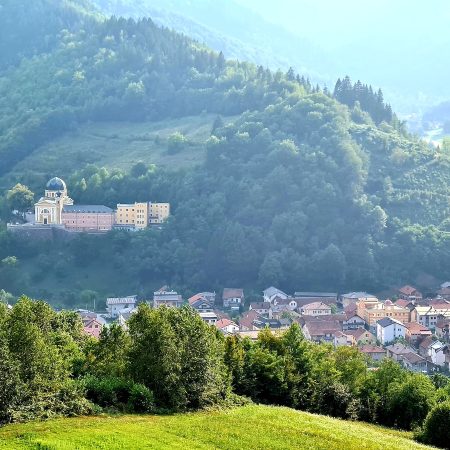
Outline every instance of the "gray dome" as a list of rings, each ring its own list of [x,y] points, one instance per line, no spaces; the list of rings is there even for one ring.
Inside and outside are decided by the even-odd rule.
[[[66,190],[66,186],[65,182],[61,179],[57,177],[55,177],[48,181],[48,182],[46,186],[46,189],[52,191],[62,191]]]

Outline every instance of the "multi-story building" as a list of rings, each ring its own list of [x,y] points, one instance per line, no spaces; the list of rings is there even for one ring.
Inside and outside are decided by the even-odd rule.
[[[137,301],[137,296],[132,296],[117,298],[107,298],[106,304],[107,306],[107,311],[110,318],[117,318],[121,314],[125,312],[130,311],[134,309]]]
[[[438,321],[443,318],[450,317],[450,303],[444,302],[445,303],[438,304],[436,303],[431,306],[416,306],[411,312],[411,320],[419,323],[433,330],[434,330]]]
[[[170,216],[170,203],[164,203],[138,202],[131,204],[117,204],[117,209],[115,219],[115,223],[120,226],[131,227],[138,229],[142,229],[147,227],[150,225],[161,224]]]
[[[115,218],[115,223],[119,225],[142,229],[147,227],[149,223],[149,210],[147,201],[142,203],[124,204],[117,204],[117,208]]]
[[[153,301],[153,307],[156,308],[160,306],[163,306],[179,308],[182,306],[183,301],[182,296],[175,291],[167,289],[169,288],[165,286],[159,290],[154,292]]]
[[[153,225],[162,224],[169,217],[170,213],[170,203],[157,203],[149,202],[149,216],[148,218],[149,224]]]
[[[401,322],[402,323],[409,323],[410,313],[409,309],[398,306],[394,304],[389,300],[382,302],[377,300],[376,302],[372,301],[361,301],[357,303],[357,313],[373,330],[375,327],[378,320],[385,318],[391,318]]]
[[[62,223],[66,229],[74,231],[99,232],[104,232],[112,229],[114,222],[114,212],[111,208],[101,205],[67,205],[63,207],[61,218],[62,216]]]

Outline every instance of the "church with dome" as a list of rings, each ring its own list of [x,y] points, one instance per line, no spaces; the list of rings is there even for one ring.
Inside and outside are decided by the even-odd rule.
[[[73,200],[68,195],[66,183],[62,179],[55,177],[48,181],[45,191],[44,197],[41,197],[38,202],[35,203],[35,223],[45,225],[62,225],[63,223],[62,215],[65,206],[73,205]]]

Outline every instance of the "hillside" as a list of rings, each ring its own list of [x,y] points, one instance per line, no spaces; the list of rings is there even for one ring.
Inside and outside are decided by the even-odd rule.
[[[449,155],[410,136],[383,97],[382,91],[346,78],[338,82],[334,92],[316,87],[295,71],[275,72],[250,63],[231,61],[190,38],[158,26],[150,19],[103,18],[89,2],[39,0],[40,10],[32,10],[15,32],[24,34],[30,23],[41,26],[43,11],[53,18],[45,32],[49,46],[30,48],[18,41],[10,51],[17,56],[6,70],[0,69],[0,94],[5,100],[0,106],[0,185],[3,191],[20,182],[31,187],[38,197],[50,176],[64,176],[75,203],[114,205],[121,202],[170,201],[172,215],[164,229],[123,236],[110,235],[92,241],[82,236],[72,244],[43,242],[31,246],[0,230],[0,260],[12,255],[18,258],[17,268],[0,266],[0,284],[9,292],[47,298],[57,305],[84,304],[80,290],[93,290],[101,301],[106,294],[137,292],[143,299],[165,283],[187,295],[199,290],[219,290],[231,284],[256,292],[272,284],[288,290],[372,290],[376,292],[400,283],[414,283],[425,274],[444,280],[450,277],[446,262],[450,256],[450,198]],[[7,2],[0,25],[12,32],[16,24],[5,17],[21,17],[26,1]],[[186,136],[169,152],[169,137],[178,131]],[[11,220],[6,199],[0,199],[0,211],[4,221]],[[45,270],[49,258],[56,261],[54,271]],[[148,165],[134,170],[138,160]]]
[[[381,450],[388,449],[405,450],[426,449],[431,447],[418,444],[411,440],[410,434],[356,422],[347,422],[323,416],[319,416],[284,408],[257,406],[250,406],[221,412],[197,413],[167,416],[126,416],[62,419],[39,423],[7,426],[0,430],[0,448],[11,450],[50,448],[57,450],[73,448],[83,449],[140,449],[144,448],[165,449],[185,448],[194,449],[288,449],[340,450],[344,448],[350,450]]]
[[[39,147],[31,154],[23,159],[4,177],[0,179],[0,185],[9,186],[19,179],[36,180],[33,184],[37,187],[42,185],[50,174],[58,174],[64,178],[72,175],[75,167],[88,164],[94,164],[100,167],[117,168],[128,171],[138,161],[172,169],[191,168],[204,162],[206,155],[205,145],[210,135],[216,115],[205,114],[196,116],[187,116],[182,118],[159,121],[129,122],[99,122],[85,124]],[[168,138],[176,132],[182,133],[187,139],[189,144],[184,151],[172,155],[168,150]],[[233,121],[234,117],[223,117],[225,122]]]

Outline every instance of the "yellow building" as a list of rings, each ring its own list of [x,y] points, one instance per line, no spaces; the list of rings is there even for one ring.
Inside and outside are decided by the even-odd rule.
[[[357,314],[366,321],[367,324],[371,327],[375,326],[377,321],[386,317],[392,318],[404,323],[410,322],[410,310],[393,304],[389,299],[384,302],[375,301],[367,302],[362,301],[357,303]]]
[[[125,204],[118,204],[116,213],[115,221],[116,225],[127,226],[131,226],[140,229],[146,228],[148,225],[155,224],[161,224],[170,216],[170,203],[159,203],[141,202],[143,203]]]
[[[44,197],[41,197],[39,201],[35,203],[35,223],[46,225],[60,225],[63,223],[62,218],[62,212],[65,205],[73,205],[73,201],[68,195],[66,184],[62,179],[56,177],[53,178],[47,183]]]
[[[120,225],[129,226],[133,226],[136,228],[146,228],[148,225],[148,219],[149,213],[148,202],[143,203],[125,204],[118,204],[116,214],[116,224]]]
[[[161,224],[169,217],[170,213],[170,203],[150,203],[149,214],[149,224]]]

